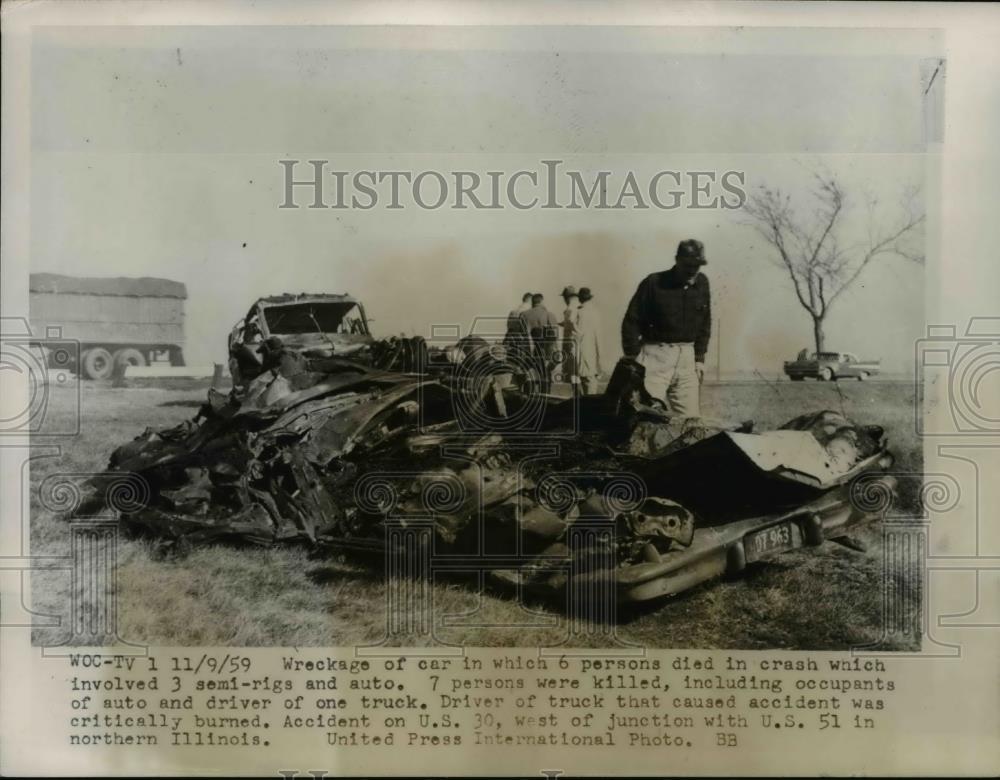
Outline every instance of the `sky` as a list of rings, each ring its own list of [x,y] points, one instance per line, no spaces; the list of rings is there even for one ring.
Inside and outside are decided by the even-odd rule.
[[[736,210],[680,208],[474,210],[404,208],[284,209],[284,159],[328,159],[328,169],[348,171],[541,171],[543,159],[558,159],[588,179],[606,169],[617,188],[630,170],[643,183],[658,171],[740,171],[748,193],[763,185],[781,187],[807,215],[811,171],[822,169],[840,178],[849,196],[844,242],[865,239],[863,193],[878,195],[877,218],[890,223],[903,187],[925,187],[935,157],[926,151],[920,63],[931,45],[914,32],[886,40],[850,31],[816,31],[593,28],[101,28],[36,30],[32,51],[31,269],[91,276],[163,276],[188,285],[186,354],[190,363],[223,361],[227,331],[258,296],[283,292],[350,292],[363,299],[377,335],[435,332],[437,324],[469,328],[475,318],[503,318],[527,290],[544,292],[552,310],[561,311],[558,293],[565,284],[592,287],[603,325],[602,345],[610,361],[617,355],[620,315],[644,275],[669,267],[678,240],[695,236],[706,244],[717,332],[709,351],[709,370],[774,372],[811,340],[811,324],[770,251]],[[829,347],[881,358],[888,371],[910,371],[914,341],[924,330],[924,277],[919,265],[894,259],[869,269],[832,310],[826,326]]]

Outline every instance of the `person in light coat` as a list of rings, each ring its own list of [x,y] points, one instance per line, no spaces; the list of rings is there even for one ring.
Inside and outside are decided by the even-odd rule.
[[[589,288],[583,286],[578,293],[580,304],[576,311],[574,334],[576,339],[576,371],[580,381],[580,389],[583,395],[596,393],[598,377],[603,373],[600,356],[600,338],[601,326],[599,312],[590,302],[594,296]]]
[[[574,286],[566,286],[561,294],[566,306],[561,323],[562,331],[562,338],[559,356],[560,362],[559,371],[562,381],[576,385],[580,382],[576,372],[576,333],[575,329],[578,306],[578,294]]]

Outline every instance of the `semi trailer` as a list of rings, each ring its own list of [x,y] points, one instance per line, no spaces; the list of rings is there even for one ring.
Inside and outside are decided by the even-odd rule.
[[[47,339],[58,338],[79,343],[79,356],[72,367],[80,376],[90,379],[105,379],[111,376],[116,364],[144,366],[154,362],[168,362],[174,366],[183,366],[185,284],[167,279],[147,277],[136,278],[122,277],[107,278],[79,277],[48,273],[30,274],[29,289],[29,317],[33,336],[44,351]]]

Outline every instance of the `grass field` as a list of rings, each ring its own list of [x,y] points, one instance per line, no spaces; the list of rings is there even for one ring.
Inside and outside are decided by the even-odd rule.
[[[151,543],[123,538],[118,549],[118,635],[126,641],[159,645],[325,646],[379,643],[385,637],[387,589],[378,573],[356,563],[316,558],[304,549],[240,549],[220,546],[197,549],[187,555],[161,559]],[[680,596],[620,616],[616,635],[625,642],[651,647],[837,649],[876,642],[881,635],[883,593],[900,590],[909,609],[920,610],[920,583],[883,577],[881,533],[877,527],[863,533],[869,549],[862,553],[829,543],[808,552],[793,552],[749,569],[741,580],[712,582]],[[204,385],[117,388],[86,382],[81,395],[81,434],[62,442],[61,454],[32,462],[31,547],[32,555],[69,555],[70,537],[67,521],[41,507],[36,488],[48,474],[102,471],[110,451],[148,427],[170,425],[192,417],[205,392]],[[704,385],[703,413],[727,420],[755,419],[758,430],[770,429],[803,412],[834,408],[861,423],[878,423],[887,429],[900,471],[920,472],[920,444],[913,427],[913,384],[902,382],[801,383],[756,381]],[[567,624],[558,611],[540,604],[522,605],[510,597],[478,592],[473,583],[454,581],[432,585],[436,638],[443,642],[481,646],[608,646],[607,634],[567,636]],[[35,629],[36,644],[55,644],[66,641],[71,582],[69,571],[35,571],[32,580],[32,606],[37,612],[62,616],[62,627]],[[63,424],[76,413],[72,393],[53,389],[47,412]],[[428,644],[422,634],[394,633],[392,645]],[[919,645],[919,637],[900,637],[892,647],[911,649]]]

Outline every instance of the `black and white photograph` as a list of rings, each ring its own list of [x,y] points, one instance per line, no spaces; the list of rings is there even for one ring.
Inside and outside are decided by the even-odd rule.
[[[58,13],[4,41],[17,80],[5,80],[5,171],[17,155],[17,179],[5,172],[3,277],[20,291],[3,313],[3,374],[19,385],[4,407],[5,446],[4,477],[19,487],[3,522],[21,540],[5,602],[7,620],[40,658],[131,658],[164,667],[161,745],[249,744],[167,720],[207,663],[225,689],[247,693],[248,649],[349,649],[346,658],[450,657],[527,648],[539,658],[625,658],[615,670],[673,669],[719,672],[699,683],[681,675],[658,691],[726,696],[773,685],[776,727],[874,729],[882,699],[838,716],[839,694],[767,680],[767,657],[773,670],[813,673],[813,653],[836,653],[846,671],[881,674],[883,659],[962,655],[965,641],[940,639],[942,626],[990,627],[999,621],[995,533],[983,523],[995,434],[997,311],[975,309],[960,321],[939,304],[962,284],[986,294],[985,242],[959,228],[962,219],[993,223],[990,207],[959,208],[942,195],[997,161],[985,138],[950,129],[953,95],[954,39],[927,14],[892,13],[853,26],[841,3],[794,25],[768,4],[723,4],[697,24],[664,3],[675,24],[613,21],[598,4],[555,22],[491,23],[475,13],[449,23],[384,9],[371,24],[331,5],[138,5],[88,20],[71,3],[55,3]],[[633,729],[651,704],[621,699],[608,724],[558,745],[702,745],[686,737],[684,707],[714,707],[713,699],[671,705],[682,719],[652,737]],[[378,713],[376,728],[329,731],[329,745],[359,745],[382,727],[417,746],[453,744],[448,715],[432,737],[380,707],[427,708],[407,697],[363,700],[361,711]],[[476,713],[476,745],[557,744],[517,741],[465,699],[454,733]],[[267,723],[216,723],[262,740],[300,707],[289,687]],[[70,670],[75,725],[110,727],[91,712],[84,670]],[[281,694],[280,671],[252,667],[270,694]],[[977,81],[980,98],[996,125],[996,87]],[[941,251],[956,235],[979,253],[961,258]],[[942,423],[965,450],[936,449]],[[744,25],[742,5],[768,13]],[[31,12],[11,2],[4,23]],[[735,748],[739,729],[712,738]],[[941,162],[954,151],[964,175]],[[954,575],[943,601],[931,592]]]
[[[63,551],[74,521],[58,504],[66,464],[87,473],[74,516],[113,514],[120,522],[118,636],[163,644],[317,645],[397,642],[501,645],[566,643],[690,647],[842,649],[881,641],[884,574],[879,513],[902,502],[916,510],[922,457],[912,427],[912,345],[922,334],[929,149],[937,140],[947,61],[921,54],[919,34],[877,54],[842,56],[835,49],[863,43],[864,34],[835,30],[805,42],[776,31],[485,30],[299,30],[187,29],[41,31],[34,39],[31,332],[56,331],[79,346],[65,365],[47,348],[47,368],[69,372],[71,389],[50,394],[54,414],[79,412],[80,430],[61,457],[33,462],[30,476],[42,489],[31,526],[43,550]],[[39,574],[35,592],[44,605],[65,603],[68,584]],[[920,610],[920,582],[893,571],[903,609]],[[917,649],[918,635],[899,634],[894,646]]]

